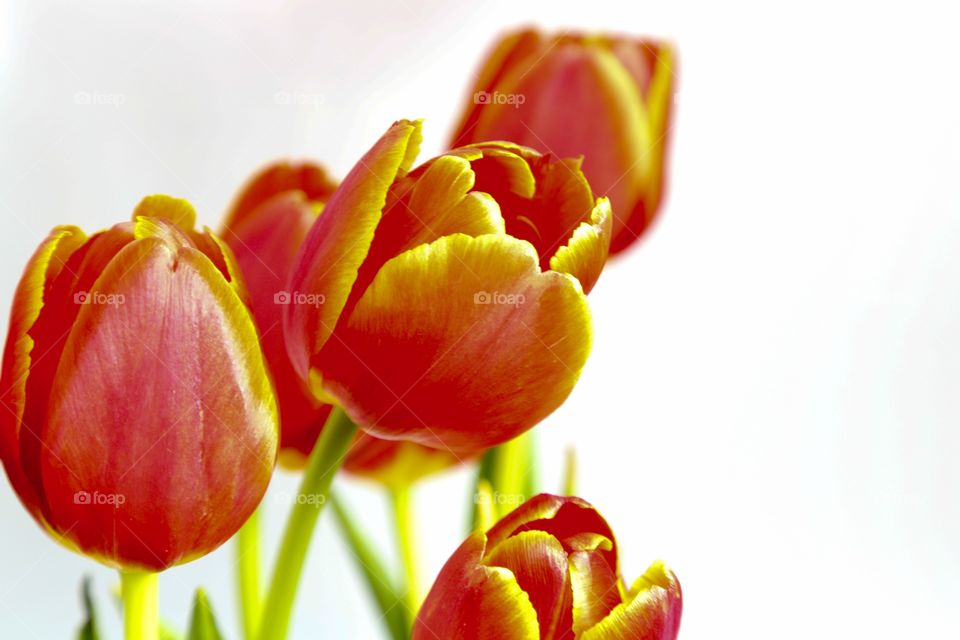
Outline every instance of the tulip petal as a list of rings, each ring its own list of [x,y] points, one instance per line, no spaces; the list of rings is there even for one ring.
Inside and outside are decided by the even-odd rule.
[[[290,280],[290,289],[321,297],[324,301],[318,313],[304,305],[288,305],[284,314],[284,327],[287,348],[294,368],[303,380],[308,379],[310,356],[318,352],[328,340],[338,322],[362,263],[366,257],[382,214],[389,188],[398,175],[406,172],[416,155],[421,135],[419,122],[400,121],[392,126],[355,166],[327,202],[324,212],[313,226],[302,246]]]
[[[565,606],[570,607],[571,593],[570,578],[572,574],[568,569],[567,555],[561,543],[551,535],[541,531],[525,531],[509,538],[492,548],[483,561],[486,565],[506,568],[512,572],[519,586],[527,595],[537,613],[542,638],[563,637],[567,629],[557,629],[563,618]]]
[[[488,194],[474,191],[475,175],[468,160],[460,157],[444,155],[431,161],[417,171],[395,185],[382,219],[377,229],[367,258],[362,265],[344,312],[349,313],[383,265],[392,258],[406,251],[446,236],[461,233],[472,236],[505,233],[505,224],[497,202]]]
[[[2,410],[0,414],[0,453],[8,476],[16,492],[25,506],[36,519],[41,520],[41,498],[38,494],[40,488],[29,481],[22,468],[20,458],[20,445],[27,400],[26,396],[27,382],[31,367],[46,356],[46,350],[38,349],[31,331],[43,310],[48,284],[55,280],[67,263],[71,255],[83,245],[87,238],[80,228],[63,225],[54,229],[34,253],[27,265],[14,294],[0,380]],[[39,425],[26,425],[27,429],[39,430]]]
[[[80,247],[73,252],[54,278],[48,281],[44,296],[44,303],[38,316],[28,331],[34,343],[33,350],[38,356],[31,361],[26,383],[21,435],[19,444],[21,469],[43,498],[40,463],[41,451],[44,447],[41,438],[47,414],[50,394],[55,385],[55,375],[67,337],[79,312],[101,294],[96,288],[96,279],[115,254],[133,240],[132,224],[124,223],[93,235]],[[45,501],[41,500],[41,508],[46,508]]]
[[[471,92],[473,99],[469,104],[450,146],[457,147],[482,138],[476,136],[474,132],[480,112],[485,103],[481,92],[491,93],[511,70],[518,67],[528,68],[530,61],[542,56],[544,40],[540,34],[532,29],[524,29],[506,36],[498,42],[496,48],[491,52],[477,77],[477,81]]]
[[[607,198],[599,198],[593,210],[589,223],[584,222],[575,230],[568,243],[559,249],[550,260],[550,266],[552,270],[570,274],[578,279],[586,294],[592,290],[604,267],[609,253],[612,227],[612,212]]]
[[[188,233],[193,232],[196,221],[196,212],[190,201],[161,194],[144,197],[133,212],[132,219],[153,217],[167,219],[176,225],[181,231]]]
[[[679,631],[682,609],[682,594],[680,585],[675,576],[662,562],[656,562],[648,569],[645,575],[638,580],[630,592],[630,599],[617,607],[603,620],[579,636],[583,640],[620,640],[627,637],[642,640],[676,640]]]
[[[521,589],[512,573],[505,568],[484,566],[481,562],[484,550],[484,537],[480,532],[467,539],[444,566],[417,616],[413,629],[412,640],[456,639],[461,640],[537,640],[541,638],[536,613],[527,594]]]
[[[559,406],[572,389],[585,362],[591,343],[590,314],[579,283],[565,274],[540,272],[535,252],[529,244],[507,236],[487,235],[475,238],[457,234],[406,252],[384,265],[346,323],[316,359],[314,376],[360,426],[380,437],[412,440],[431,447],[471,453],[503,442],[532,427]]]
[[[643,91],[647,111],[646,122],[649,131],[650,145],[650,165],[645,189],[634,209],[627,217],[627,228],[614,237],[611,246],[611,252],[616,253],[627,247],[652,224],[661,206],[665,190],[667,149],[670,140],[671,122],[676,87],[675,58],[672,48],[666,44],[659,45],[641,41],[630,48],[644,59],[642,63],[631,62],[621,48],[615,49],[622,62],[637,78],[644,74],[649,74],[645,81],[639,84]],[[643,71],[637,70],[639,66],[646,67]]]
[[[289,192],[300,192],[306,200],[324,202],[331,196],[336,187],[336,183],[323,168],[318,165],[308,162],[299,163],[277,162],[266,167],[249,181],[231,207],[224,224],[225,234],[229,239],[230,232],[241,224],[259,207],[277,195]]]
[[[186,245],[174,251],[167,238],[150,236],[126,246],[109,264],[94,284],[98,292],[114,296],[114,304],[83,305],[63,350],[50,403],[40,461],[49,511],[58,523],[77,523],[63,534],[84,550],[111,564],[158,570],[214,549],[240,527],[259,502],[270,477],[276,455],[277,428],[275,403],[250,314],[214,265],[202,253]]]
[[[570,576],[572,591],[573,629],[575,634],[580,634],[602,620],[622,602],[619,590],[619,581],[615,566],[610,566],[606,554],[594,551],[577,551],[570,554]]]

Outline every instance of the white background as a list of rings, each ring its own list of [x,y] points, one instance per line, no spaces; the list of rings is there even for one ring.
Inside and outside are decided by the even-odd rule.
[[[960,99],[955,8],[927,3],[805,2],[792,7],[763,2],[479,3],[427,2],[271,3],[86,2],[62,5],[24,0],[0,8],[0,299],[4,316],[24,262],[52,225],[74,222],[92,231],[125,218],[143,194],[165,191],[194,201],[203,222],[214,226],[236,188],[262,162],[284,156],[317,158],[341,175],[395,118],[426,117],[425,158],[441,149],[482,52],[503,27],[532,22],[555,28],[579,26],[672,37],[681,51],[681,84],[669,201],[654,234],[607,270],[591,299],[597,325],[595,351],[572,398],[540,427],[546,487],[557,485],[563,449],[575,443],[582,461],[581,494],[600,508],[618,532],[628,582],[658,556],[673,564],[685,588],[684,638],[946,638],[960,635],[960,514],[957,428],[960,417]],[[94,574],[104,620],[118,639],[109,571],[60,548],[35,527],[5,482],[0,489],[0,636],[19,639],[69,638],[80,619],[77,589],[82,574]],[[294,638],[373,638],[380,631],[335,530],[324,522],[308,566],[293,630]],[[423,485],[418,494],[426,575],[433,576],[461,538],[469,474],[464,470]],[[193,588],[203,582],[231,637],[236,637],[230,547],[161,578],[164,615],[183,626]],[[340,482],[378,541],[388,545],[383,501],[368,485]],[[121,106],[75,104],[76,92],[123,95]],[[273,96],[280,91],[316,96],[318,105],[278,106]],[[273,545],[286,508],[268,497]],[[296,478],[281,474],[272,491],[292,491]]]

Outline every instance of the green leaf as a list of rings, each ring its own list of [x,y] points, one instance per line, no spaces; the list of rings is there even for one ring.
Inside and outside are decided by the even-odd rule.
[[[223,640],[223,637],[218,629],[214,615],[208,599],[203,589],[198,589],[195,596],[194,605],[187,640]]]
[[[85,621],[78,631],[77,640],[100,640],[101,636],[98,625],[95,605],[92,596],[91,589],[92,579],[87,575],[83,580],[81,588],[81,598],[86,617]]]
[[[408,612],[403,603],[403,599],[386,569],[383,562],[362,533],[352,517],[337,498],[333,495],[331,505],[335,518],[351,550],[358,568],[366,579],[366,584],[380,611],[382,620],[393,640],[407,640],[410,636],[413,613]]]

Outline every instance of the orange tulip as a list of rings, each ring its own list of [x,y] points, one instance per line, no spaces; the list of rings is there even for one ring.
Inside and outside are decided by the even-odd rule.
[[[163,196],[144,198],[131,221],[87,237],[78,227],[56,227],[33,255],[16,290],[0,379],[4,409],[0,414],[0,455],[14,489],[35,519],[60,541],[107,564],[130,570],[160,570],[208,553],[233,535],[257,506],[266,490],[276,459],[278,432],[275,400],[232,255],[215,235],[193,231],[195,213],[187,202]]]
[[[284,306],[293,303],[293,293],[285,289],[297,252],[312,225],[336,186],[321,167],[311,163],[292,164],[281,162],[270,165],[251,179],[236,200],[224,223],[223,238],[234,253],[250,294],[251,309],[259,329],[262,349],[276,385],[281,427],[280,461],[292,468],[302,467],[313,448],[331,410],[331,405],[317,401],[292,367],[284,344],[281,323]],[[412,442],[383,440],[361,433],[351,447],[343,468],[348,472],[375,480],[387,486],[401,486],[456,464],[461,460],[449,451],[432,449]]]
[[[415,442],[463,456],[498,444],[526,431],[558,407],[571,391],[587,358],[591,340],[590,316],[585,296],[598,277],[607,256],[610,224],[609,205],[605,199],[595,200],[576,160],[558,160],[512,144],[494,143],[456,149],[409,172],[420,142],[420,123],[401,121],[393,125],[353,169],[331,197],[303,245],[288,288],[296,298],[284,310],[285,338],[293,366],[319,399],[340,404],[359,426],[377,437]]]
[[[505,36],[486,59],[450,146],[458,146],[486,140],[507,140],[561,156],[584,156],[583,171],[596,192],[610,198],[613,211],[611,254],[624,250],[647,230],[660,208],[664,186],[665,164],[675,86],[673,49],[665,42],[599,35],[564,35],[549,37],[531,29]]]
[[[568,638],[580,640],[674,640],[678,634],[682,608],[682,592],[674,573],[661,562],[655,562],[628,590],[619,576],[617,546],[609,525],[591,505],[578,498],[540,494],[511,512],[486,533],[478,532],[467,538],[442,569],[415,621],[412,640],[439,638],[521,640],[559,640]]]

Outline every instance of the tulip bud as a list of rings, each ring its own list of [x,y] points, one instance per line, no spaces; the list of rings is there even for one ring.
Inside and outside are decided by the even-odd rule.
[[[613,213],[611,253],[622,251],[646,231],[658,212],[662,198],[667,147],[675,87],[674,54],[668,43],[622,37],[565,35],[550,38],[530,29],[505,36],[485,61],[450,146],[458,146],[486,140],[507,140],[560,156],[584,156],[583,171],[596,193],[610,197]]]
[[[409,172],[419,146],[420,123],[397,122],[358,163],[334,193],[304,242],[288,288],[324,299],[323,305],[288,305],[284,311],[285,339],[293,367],[323,401],[338,403],[361,428],[380,438],[412,441],[464,457],[525,432],[559,406],[571,391],[586,360],[591,341],[590,316],[585,296],[602,271],[609,245],[610,218],[608,201],[594,198],[576,160],[560,160],[508,143],[491,143],[456,149]]]
[[[470,536],[445,564],[418,614],[413,631],[413,640],[436,638],[526,640],[617,640],[628,638],[647,640],[674,640],[678,633],[682,608],[681,587],[671,570],[657,561],[628,590],[619,575],[617,545],[608,524],[591,505],[578,498],[541,494],[522,504],[485,533],[478,532]]]
[[[195,214],[188,202],[163,196],[144,198],[130,221],[88,237],[78,227],[56,227],[32,257],[16,290],[0,379],[4,411],[0,412],[0,456],[14,489],[35,519],[60,541],[107,564],[129,570],[159,570],[207,554],[234,534],[261,501],[275,465],[278,438],[275,400],[232,254],[213,234],[193,230]]]
[[[324,300],[287,288],[290,272],[300,246],[336,185],[322,168],[312,163],[292,164],[280,162],[269,166],[252,178],[240,193],[225,220],[222,236],[233,252],[250,294],[250,306],[260,333],[261,346],[276,387],[280,416],[280,461],[289,468],[301,468],[312,450],[331,410],[331,405],[318,401],[293,369],[284,344],[281,324],[283,308],[293,304],[323,304]],[[409,484],[425,476],[457,464],[461,460],[449,452],[433,449],[411,442],[383,440],[361,433],[351,447],[344,465],[344,470],[390,486]]]

